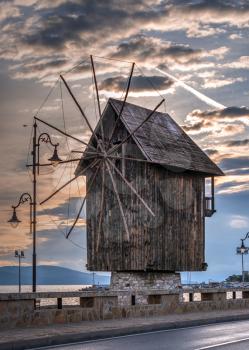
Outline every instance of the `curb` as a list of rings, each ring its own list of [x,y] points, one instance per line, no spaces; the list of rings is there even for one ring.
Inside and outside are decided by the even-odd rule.
[[[60,345],[64,345],[87,341],[102,340],[108,338],[112,338],[120,336],[140,334],[155,331],[159,331],[183,328],[213,324],[229,322],[236,321],[249,320],[249,314],[244,315],[223,316],[212,318],[205,319],[189,320],[173,322],[163,322],[159,324],[154,324],[132,327],[127,327],[119,329],[110,329],[106,330],[87,333],[86,332],[69,334],[64,334],[51,336],[47,336],[39,338],[22,340],[18,340],[18,343],[10,342],[0,343],[0,350],[24,350],[39,349],[45,347]]]

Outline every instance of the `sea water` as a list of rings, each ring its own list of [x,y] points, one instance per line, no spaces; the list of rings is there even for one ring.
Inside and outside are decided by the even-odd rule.
[[[91,287],[91,285],[37,285],[37,292],[61,292],[80,291],[89,287]],[[18,293],[18,285],[0,285],[0,293]],[[57,299],[55,298],[43,298],[45,299],[40,299],[40,306],[42,307],[46,306],[55,307],[57,303]],[[77,297],[73,297],[71,298],[63,298],[63,305],[68,306],[70,305],[75,306],[80,304],[80,299]],[[32,292],[32,285],[22,285],[21,288],[21,292]]]

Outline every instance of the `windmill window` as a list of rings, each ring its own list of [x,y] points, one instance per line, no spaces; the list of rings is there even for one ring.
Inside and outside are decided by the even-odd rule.
[[[214,177],[211,177],[211,181],[210,179],[209,182],[205,183],[205,198],[204,205],[205,215],[206,217],[210,217],[216,212],[215,207],[214,189]],[[209,194],[207,197],[206,192],[206,188],[209,187]]]

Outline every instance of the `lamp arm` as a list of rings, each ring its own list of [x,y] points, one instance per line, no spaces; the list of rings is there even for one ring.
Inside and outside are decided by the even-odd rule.
[[[37,164],[38,166],[38,173],[39,175],[40,158],[40,142],[49,143],[54,147],[55,147],[56,150],[57,146],[59,146],[59,143],[53,143],[49,134],[44,132],[45,133],[41,133],[38,138],[38,141],[36,147],[37,145],[37,156],[38,160],[37,158],[38,164]]]
[[[59,145],[59,143],[56,143],[56,144],[52,142],[50,135],[47,133],[43,133],[39,135],[37,147],[38,146],[40,145],[40,142],[48,143],[48,142],[54,147],[60,146]]]
[[[18,204],[16,206],[12,206],[13,210],[14,209],[18,208],[21,204],[23,204],[28,201],[30,201],[30,204],[32,204],[32,198],[30,194],[26,192],[24,193],[20,196]]]
[[[249,232],[247,232],[245,238],[241,239],[242,243],[243,242],[247,239],[249,238]]]

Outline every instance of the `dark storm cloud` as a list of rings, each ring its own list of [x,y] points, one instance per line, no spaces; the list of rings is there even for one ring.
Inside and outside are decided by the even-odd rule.
[[[237,107],[233,106],[231,107],[227,107],[222,109],[202,111],[200,110],[193,110],[187,117],[185,121],[184,130],[192,132],[202,132],[209,128],[217,128],[217,132],[223,134],[234,134],[242,132],[245,130],[245,124],[242,120],[247,120],[249,117],[249,108],[245,107]],[[220,124],[224,123],[224,122],[228,123],[225,126]],[[232,124],[228,124],[229,121]]]
[[[186,131],[198,131],[202,129],[202,128],[206,126],[205,125],[204,121],[199,121],[201,122],[197,122],[192,125],[183,125],[183,129]]]
[[[249,139],[246,139],[242,140],[231,140],[226,142],[226,145],[230,147],[244,146],[249,144]]]
[[[197,117],[201,119],[210,119],[214,120],[225,119],[236,119],[242,117],[249,117],[249,108],[245,107],[241,107],[231,106],[233,107],[228,107],[223,109],[208,111],[202,111],[196,110],[191,113],[191,115]]]
[[[131,91],[136,92],[140,92],[153,90],[154,92],[156,86],[156,90],[165,90],[169,88],[173,85],[173,81],[167,77],[157,76],[144,76],[141,75],[132,77],[131,86]],[[127,78],[120,76],[116,76],[116,77],[104,79],[99,86],[100,90],[112,91],[117,92],[123,91],[126,87],[127,83]]]
[[[33,64],[31,64],[27,67],[26,68],[27,70],[42,71],[49,68],[50,69],[56,68],[57,69],[64,66],[67,61],[67,60],[62,58],[58,58],[54,57],[53,59],[49,58],[51,59],[44,60],[44,62],[39,62],[39,61]]]
[[[6,59],[22,62],[22,67],[18,67],[20,73],[13,76],[17,78],[35,78],[35,73],[39,77],[43,71],[47,73],[50,68],[53,74],[53,66],[51,62],[36,64],[33,58],[53,59],[56,55],[61,54],[59,67],[63,69],[63,65],[73,57],[75,62],[83,56],[88,56],[88,52],[93,50],[116,57],[134,59],[140,63],[157,65],[161,64],[165,66],[186,65],[200,64],[207,57],[216,57],[214,50],[194,49],[187,45],[176,44],[140,34],[153,29],[164,32],[190,28],[195,20],[199,22],[201,17],[189,20],[185,3],[174,7],[174,2],[145,0],[119,2],[115,0],[103,1],[92,0],[80,1],[72,1],[57,0],[52,2],[46,0],[42,2],[33,0],[16,0],[11,2],[6,2],[3,8],[7,22],[2,29],[2,38],[0,56]],[[15,23],[12,18],[10,9],[11,5],[17,9]],[[191,3],[187,7],[195,11],[202,6]],[[206,2],[200,2],[205,10],[203,14],[206,19]],[[29,10],[23,10],[25,5]],[[22,10],[22,17],[18,14]],[[237,7],[232,10],[237,12]]]
[[[228,173],[229,177],[231,175],[237,175],[235,176],[244,175],[249,175],[249,169],[247,168],[243,169],[236,169],[229,171],[229,175]]]
[[[219,153],[217,150],[213,149],[205,149],[204,151],[210,156],[214,155],[218,155]]]
[[[220,163],[219,164],[220,167],[225,170],[244,168],[249,168],[249,157],[241,156],[243,157],[230,158],[226,158],[222,159]]]
[[[136,23],[141,25],[147,21],[156,19],[164,14],[156,11],[156,4],[153,12],[147,5],[151,1],[137,1],[132,10],[131,1],[127,1],[121,6],[115,0],[109,1],[86,0],[82,2],[74,2],[70,1],[62,4],[55,8],[38,10],[38,13],[41,17],[41,21],[33,33],[27,34],[23,39],[24,43],[31,45],[58,48],[62,48],[67,41],[84,42],[84,35],[86,42],[91,39],[103,41],[103,31],[107,34],[112,34],[112,37],[130,26],[136,27]]]
[[[113,55],[113,57],[118,58],[127,58],[135,57],[138,61],[146,63],[146,61],[152,62],[152,59],[156,63],[160,57],[160,64],[168,64],[170,60],[174,60],[178,63],[190,63],[198,61],[203,54],[203,51],[200,49],[193,49],[187,45],[181,45],[159,40],[152,37],[142,35],[138,35],[127,40],[122,42],[117,46],[116,52]]]
[[[216,185],[216,188],[218,191],[231,188],[231,187],[235,187],[238,186],[238,182],[236,181],[229,181],[227,182],[226,182]],[[239,182],[239,185],[246,183],[247,182]]]
[[[70,200],[70,206],[68,201],[63,203],[56,207],[48,209],[44,209],[38,212],[38,214],[42,216],[46,215],[60,217],[61,220],[72,219],[74,219],[76,216],[77,209],[76,209],[80,199],[77,197],[71,197]]]

